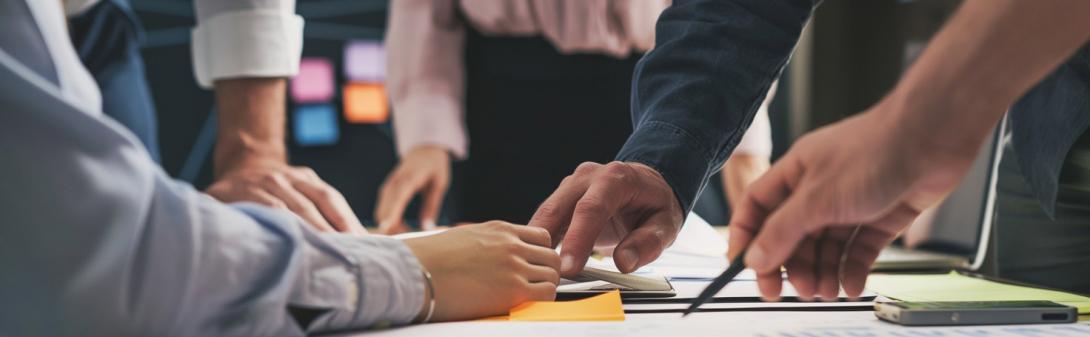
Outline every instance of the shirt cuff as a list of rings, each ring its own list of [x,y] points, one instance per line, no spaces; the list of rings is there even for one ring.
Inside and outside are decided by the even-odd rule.
[[[383,236],[355,236],[338,233],[319,233],[293,214],[246,203],[231,205],[260,222],[272,224],[292,224],[278,227],[302,238],[296,242],[299,256],[292,261],[292,268],[297,271],[286,303],[289,308],[308,309],[319,314],[311,320],[295,322],[303,325],[298,328],[308,333],[326,332],[379,326],[408,324],[418,315],[424,303],[425,282],[421,265],[413,253],[401,240]]]
[[[254,11],[238,11],[219,14],[202,21],[192,32],[192,54],[195,76],[199,85],[203,88],[211,88],[215,80],[227,78],[248,77],[289,77],[295,75],[298,71],[302,48],[303,18],[295,14],[272,10],[258,10]]]
[[[690,214],[695,199],[701,192],[712,169],[711,164],[714,160],[709,149],[700,146],[700,142],[688,132],[674,124],[658,121],[644,122],[637,128],[618,154],[616,159],[620,161],[641,163],[650,166],[659,172],[674,191],[684,214]],[[680,143],[685,148],[678,148]]]
[[[411,323],[418,315],[424,303],[425,293],[425,282],[421,265],[410,249],[400,240],[391,237],[377,236],[360,237],[336,233],[322,233],[323,238],[330,242],[342,252],[354,267],[352,271],[356,282],[350,283],[348,296],[350,303],[349,310],[335,310],[318,319],[307,329],[308,333],[393,325],[403,325]]]
[[[394,124],[398,153],[403,156],[413,149],[425,145],[436,145],[448,150],[455,159],[464,159],[468,157],[468,143],[464,123],[461,112],[463,108],[458,100],[440,95],[419,95],[399,102],[395,102],[394,108]]]

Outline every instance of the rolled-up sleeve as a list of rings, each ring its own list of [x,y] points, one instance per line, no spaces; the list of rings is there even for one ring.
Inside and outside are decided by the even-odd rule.
[[[773,82],[782,71],[817,0],[791,0],[777,1],[755,0],[678,0],[660,16],[656,29],[656,47],[639,61],[633,76],[632,110],[634,131],[618,155],[617,160],[644,163],[658,170],[673,189],[679,202],[686,214],[712,174],[718,171],[737,145]]]
[[[185,184],[169,178],[151,159],[134,136],[117,123],[67,101],[51,83],[41,80],[0,52],[0,78],[5,78],[0,95],[5,112],[0,114],[0,224],[0,336],[301,336],[307,333],[409,323],[420,311],[424,303],[425,286],[419,262],[405,244],[393,238],[318,233],[292,213],[248,204],[225,205]]]
[[[455,13],[456,0],[398,0],[391,3],[386,43],[388,50],[388,83],[393,112],[393,121],[398,152],[403,155],[417,147],[425,145],[434,145],[446,149],[456,158],[465,158],[468,154],[468,140],[464,124],[464,74],[463,53],[465,37],[465,28]]]
[[[296,0],[196,0],[197,25],[192,32],[192,54],[195,76],[200,87],[211,88],[215,80],[244,77],[288,77],[297,73],[302,49],[303,19],[294,13]]]

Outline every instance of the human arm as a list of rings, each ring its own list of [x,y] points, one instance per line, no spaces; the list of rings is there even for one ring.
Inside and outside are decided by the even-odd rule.
[[[633,80],[633,134],[617,156],[617,162],[604,166],[587,164],[563,182],[535,213],[529,224],[549,229],[557,241],[563,240],[564,275],[573,275],[581,269],[592,247],[616,245],[615,258],[622,271],[629,272],[654,260],[675,238],[685,214],[691,209],[693,200],[711,175],[718,171],[741,137],[769,88],[785,64],[814,5],[811,1],[705,1],[677,1],[661,15],[657,24],[656,47],[638,63]]]
[[[224,202],[249,201],[290,210],[320,230],[362,233],[366,231],[341,194],[322,180],[310,168],[289,166],[285,141],[285,78],[297,73],[302,41],[302,18],[294,14],[294,0],[256,1],[235,1],[195,0],[198,24],[193,33],[193,56],[195,73],[199,84],[204,87],[214,87],[217,101],[218,135],[213,155],[214,181],[205,192]]]
[[[555,289],[558,258],[550,248],[547,231],[496,223],[468,227],[437,235],[429,241],[402,241],[378,236],[359,237],[332,233],[319,233],[287,213],[250,204],[225,205],[167,177],[133,136],[115,123],[66,101],[39,78],[35,84],[12,74],[6,54],[0,53],[0,76],[8,78],[0,95],[6,113],[0,115],[0,149],[6,164],[0,166],[0,180],[6,188],[0,191],[0,213],[6,226],[0,226],[0,295],[6,305],[0,308],[0,334],[23,335],[291,336],[389,324],[404,324],[421,317],[426,301],[421,265],[431,272],[436,285],[436,320],[463,319],[501,313],[522,300],[550,300]],[[487,291],[463,286],[474,283],[492,285]],[[479,272],[467,274],[460,271],[481,267]]]
[[[922,211],[946,195],[963,177],[984,139],[1008,107],[1090,38],[1090,24],[1082,15],[1090,10],[1090,3],[1075,1],[991,1],[971,0],[964,3],[887,97],[863,113],[805,136],[754,185],[731,222],[731,256],[748,247],[746,265],[758,271],[760,288],[765,297],[777,298],[781,287],[780,266],[786,267],[789,279],[802,298],[817,295],[831,300],[841,287],[851,297],[862,292],[870,268],[880,251]]]
[[[388,83],[393,109],[393,122],[400,161],[387,177],[380,189],[375,215],[380,225],[379,232],[388,234],[405,231],[404,212],[413,196],[420,194],[424,197],[418,217],[425,230],[435,226],[450,179],[451,158],[464,159],[467,155],[467,143],[463,119],[464,66],[462,61],[465,29],[456,14],[455,0],[404,0],[391,3],[387,43],[388,57]]]

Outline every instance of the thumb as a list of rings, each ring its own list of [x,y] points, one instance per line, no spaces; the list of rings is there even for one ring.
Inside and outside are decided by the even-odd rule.
[[[791,195],[779,208],[772,212],[763,226],[761,226],[748,250],[745,262],[747,266],[759,272],[766,272],[779,269],[788,259],[806,235],[808,229],[814,229],[822,225],[823,214],[813,212],[813,203],[809,197],[810,193],[803,192]]]
[[[756,234],[768,215],[755,199],[752,195],[748,194],[736,204],[728,229],[729,229],[728,260],[732,260],[750,245]]]
[[[623,238],[619,244],[614,248],[613,255],[614,262],[620,271],[624,273],[630,273],[657,259],[665,249],[671,245],[676,238],[682,224],[676,224],[671,221],[669,216],[653,216]]]

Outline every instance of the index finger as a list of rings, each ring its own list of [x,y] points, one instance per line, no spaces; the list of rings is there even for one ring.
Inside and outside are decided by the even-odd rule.
[[[730,221],[729,251],[728,255],[731,260],[748,247],[766,220],[771,211],[775,210],[787,199],[798,180],[802,170],[789,152],[786,156],[776,163],[763,175],[750,185],[742,201],[738,202]]]
[[[597,168],[601,164],[586,162],[578,167],[573,174],[563,179],[558,187],[538,208],[528,223],[528,227],[540,227],[549,231],[553,244],[559,244],[562,240],[569,225],[575,205],[585,193],[588,186],[586,182],[590,172]]]
[[[561,253],[561,272],[568,277],[582,270],[602,230],[621,207],[628,203],[632,196],[631,183],[634,172],[623,164],[615,162],[607,165],[592,179],[586,192],[575,205],[571,223],[563,240],[563,245]]]
[[[299,179],[294,182],[294,187],[300,191],[303,195],[311,200],[323,217],[329,221],[332,226],[341,232],[360,234],[367,234],[366,230],[344,198],[336,189],[326,183],[316,176],[309,179]]]

